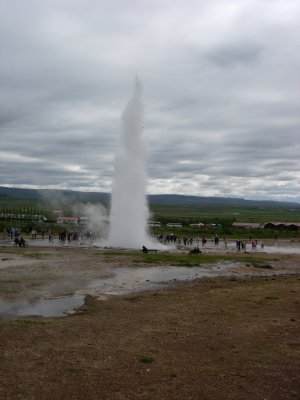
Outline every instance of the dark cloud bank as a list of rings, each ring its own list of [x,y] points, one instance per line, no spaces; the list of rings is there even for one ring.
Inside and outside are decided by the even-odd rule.
[[[125,8],[123,1],[46,0],[42,2],[33,0],[24,2],[3,0],[0,21],[1,74],[0,157],[0,185],[29,188],[50,188],[110,192],[113,174],[113,160],[118,145],[122,110],[132,92],[134,77],[137,71],[142,78],[144,89],[145,121],[144,132],[148,147],[148,193],[173,193],[204,196],[221,196],[294,201],[300,202],[299,74],[300,3],[292,1],[230,1],[214,0],[210,2],[188,1],[165,2],[128,1]]]

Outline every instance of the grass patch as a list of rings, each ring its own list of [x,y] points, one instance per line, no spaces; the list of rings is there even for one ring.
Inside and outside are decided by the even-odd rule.
[[[216,263],[222,261],[243,262],[252,265],[257,266],[255,265],[261,266],[263,262],[267,262],[265,258],[246,256],[242,257],[239,255],[226,255],[204,254],[195,255],[181,254],[158,253],[156,254],[136,254],[135,261],[138,262],[142,262],[148,264],[154,264],[158,265],[161,264],[179,266],[196,266],[202,264],[211,264]],[[270,265],[268,269],[272,268]],[[267,261],[273,261],[272,259]]]
[[[269,295],[265,296],[265,299],[270,300],[278,300],[279,298],[279,296],[274,294]]]
[[[146,364],[153,363],[154,359],[153,357],[147,356],[140,356],[138,359],[139,362]]]
[[[186,254],[179,254],[181,255],[173,254],[169,254],[163,253],[153,254],[141,254],[138,260],[137,258],[137,262],[141,262],[149,264],[162,264],[182,266],[189,266],[198,265],[201,263],[209,262],[206,256],[198,255],[190,256]]]
[[[272,269],[274,268],[270,265],[269,264],[259,265],[255,264],[257,265],[254,264],[255,269],[256,268],[265,269]]]
[[[219,370],[217,368],[213,367],[208,367],[207,370],[210,374],[217,374]]]
[[[211,264],[224,261],[246,263],[250,265],[258,266],[259,269],[264,263],[279,260],[274,258],[266,260],[265,258],[245,254],[245,255],[238,254],[226,255],[206,254],[206,253],[191,255],[187,253],[169,253],[165,252],[151,253],[144,253],[137,251],[108,250],[97,254],[106,256],[107,258],[117,256],[121,256],[132,257],[132,261],[138,263],[161,265],[167,265],[191,267],[203,264]],[[271,265],[268,269],[272,269]]]
[[[181,266],[190,266],[202,264],[207,263],[213,263],[218,261],[218,256],[210,256],[199,254],[201,255],[196,255],[190,256],[186,254],[171,254],[162,253],[158,254],[143,254],[135,261],[150,264],[161,264]]]

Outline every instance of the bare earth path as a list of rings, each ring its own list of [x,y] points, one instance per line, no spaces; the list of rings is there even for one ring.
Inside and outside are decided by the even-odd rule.
[[[5,400],[101,400],[169,399],[167,400],[246,399],[288,400],[300,398],[300,294],[299,255],[275,255],[284,269],[291,266],[293,274],[280,276],[257,276],[202,279],[161,290],[111,297],[99,302],[89,296],[84,313],[62,318],[25,318],[0,320],[0,399]],[[1,295],[11,298],[30,287],[34,296],[49,284],[51,294],[59,294],[57,276],[63,277],[64,285],[73,290],[80,287],[89,274],[99,278],[107,273],[107,267],[126,265],[131,259],[127,256],[110,257],[91,251],[77,251],[50,249],[46,260],[38,255],[38,250],[26,249],[28,257],[23,257],[19,250],[3,249],[1,253],[0,284]]]

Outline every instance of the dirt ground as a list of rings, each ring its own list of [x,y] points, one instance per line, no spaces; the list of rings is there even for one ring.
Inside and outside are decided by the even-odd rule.
[[[100,300],[88,295],[83,313],[61,318],[26,317],[0,320],[0,399],[7,400],[117,400],[154,399],[167,400],[246,399],[287,400],[300,398],[300,255],[276,255],[274,269],[259,276],[252,274],[210,279],[205,278],[183,283],[164,289],[110,297]],[[107,276],[111,268],[125,266],[133,262],[129,255],[111,255],[94,250],[29,248],[23,249],[0,248],[0,293],[2,298],[11,299],[30,293],[31,296],[56,295],[80,289],[88,279]],[[282,271],[284,275],[274,275],[274,271]],[[264,255],[268,262],[274,255]]]

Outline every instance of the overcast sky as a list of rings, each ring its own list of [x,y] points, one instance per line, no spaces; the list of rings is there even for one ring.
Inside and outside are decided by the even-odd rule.
[[[113,162],[119,143],[122,111],[132,94],[136,73],[143,83],[144,115],[144,134],[148,149],[148,194],[164,193],[207,196],[242,197],[248,199],[268,199],[300,202],[300,0],[39,0],[0,0],[0,71],[1,77],[0,186],[31,188],[50,188],[110,192],[114,173]]]

